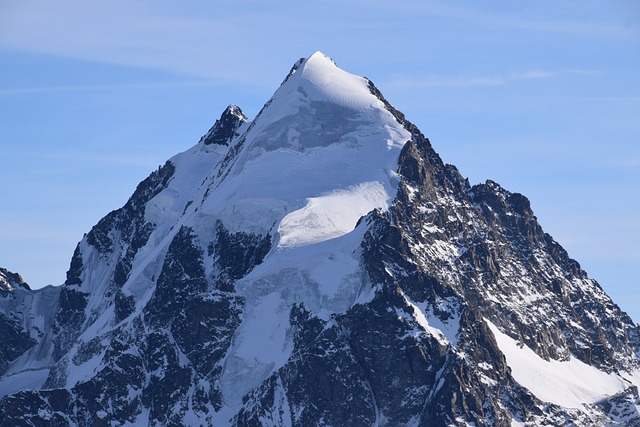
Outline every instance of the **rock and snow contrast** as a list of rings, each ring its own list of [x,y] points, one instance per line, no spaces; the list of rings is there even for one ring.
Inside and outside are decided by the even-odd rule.
[[[65,284],[32,291],[17,274],[0,269],[0,425],[124,426],[311,426],[639,426],[640,340],[638,328],[538,224],[527,199],[492,182],[471,186],[452,165],[444,164],[423,134],[384,98],[371,81],[342,71],[320,52],[297,62],[273,96],[251,123],[237,106],[230,106],[196,145],[172,158],[142,182],[124,206],[108,214],[82,238],[72,257]]]

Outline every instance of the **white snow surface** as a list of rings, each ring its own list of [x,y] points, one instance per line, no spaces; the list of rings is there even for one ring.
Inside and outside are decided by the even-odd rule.
[[[500,349],[505,356],[508,365],[511,369],[515,380],[530,391],[542,401],[553,403],[568,408],[582,408],[584,404],[590,404],[622,391],[629,385],[623,379],[613,373],[608,374],[573,357],[568,361],[544,360],[526,345],[519,345],[514,339],[503,333],[493,324],[485,319],[493,333]]]
[[[371,94],[367,86],[364,78],[347,73],[337,67],[335,63],[327,56],[323,52],[317,51],[307,59],[301,68],[299,75],[301,80],[306,80],[305,85],[300,85],[307,93],[308,99],[317,99],[351,107],[357,109],[366,109],[371,105],[372,99]]]
[[[362,293],[370,293],[360,262],[360,244],[367,226],[356,227],[358,220],[375,209],[386,210],[396,194],[399,178],[396,172],[399,153],[411,136],[370,91],[367,80],[343,71],[321,52],[316,52],[302,63],[277,90],[253,122],[242,125],[228,147],[198,145],[170,159],[176,170],[167,188],[154,197],[146,207],[145,219],[157,225],[146,246],[139,251],[134,260],[130,277],[123,289],[137,297],[139,311],[153,292],[153,279],[161,266],[157,261],[182,225],[192,227],[204,248],[219,220],[228,231],[272,235],[273,247],[262,263],[235,286],[245,300],[243,319],[226,356],[221,381],[223,396],[227,405],[237,408],[243,395],[286,363],[292,350],[289,316],[292,305],[300,303],[320,317],[328,319],[332,313],[343,312],[353,305]]]
[[[432,309],[427,302],[415,303],[406,294],[401,293],[406,303],[413,308],[414,312],[413,316],[415,320],[421,327],[424,331],[431,335],[444,345],[450,344],[453,346],[457,346],[457,335],[459,331],[459,315],[454,312],[450,311],[451,317],[445,322],[442,321],[434,314]],[[450,301],[442,300],[440,302],[442,306],[450,305]]]
[[[236,285],[237,291],[245,300],[242,321],[226,354],[220,383],[226,406],[219,414],[233,413],[239,406],[244,395],[287,362],[293,347],[289,317],[292,305],[300,303],[324,320],[370,297],[373,292],[361,265],[360,243],[367,229],[366,220],[356,227],[359,219],[375,209],[386,210],[396,194],[399,178],[396,172],[401,149],[411,136],[371,92],[366,79],[342,71],[324,54],[316,52],[301,64],[278,89],[253,122],[243,124],[228,146],[198,144],[170,159],[176,170],[167,186],[145,206],[145,220],[155,226],[145,246],[137,251],[123,293],[136,296],[136,308],[127,321],[139,315],[153,294],[168,246],[182,225],[192,228],[205,253],[215,234],[218,220],[228,231],[272,235],[272,247],[262,263]],[[108,301],[102,297],[112,280],[115,262],[126,248],[117,246],[109,259],[105,259],[84,239],[80,246],[83,263],[83,291],[93,294],[86,308],[86,316],[92,323],[85,324],[76,346],[117,327]],[[99,368],[99,354],[78,367],[67,358],[69,376],[65,380],[69,386],[90,376]],[[11,379],[37,384],[41,377],[26,374]],[[38,367],[48,367],[49,358],[45,357]],[[22,365],[10,373],[18,373],[29,364]]]
[[[14,374],[6,375],[0,379],[0,399],[9,394],[24,390],[35,390],[40,389],[46,380],[50,371],[47,367],[42,369],[24,370]]]
[[[322,196],[310,198],[304,207],[288,214],[282,220],[278,228],[280,239],[278,244],[279,248],[290,248],[319,242],[341,236],[351,231],[360,217],[377,208],[386,208],[389,198],[387,191],[380,182],[366,182],[346,189],[336,190]]]
[[[215,192],[203,203],[203,211],[219,217],[230,231],[266,232],[276,226],[281,247],[301,246],[344,235],[353,229],[358,218],[376,208],[385,209],[397,191],[397,178],[395,174],[399,152],[410,136],[385,108],[383,103],[370,93],[366,80],[342,71],[326,56],[318,51],[305,61],[275,93],[245,134],[241,136],[244,146],[234,162],[223,171],[229,175],[215,187]]]
[[[297,247],[339,237],[353,230],[358,219],[375,208],[385,210],[397,191],[398,177],[396,173],[398,154],[411,136],[384,107],[383,103],[370,93],[367,80],[342,71],[324,54],[316,51],[278,89],[254,121],[239,128],[239,136],[230,143],[239,153],[225,160],[229,147],[198,145],[170,159],[177,169],[168,187],[153,198],[146,207],[145,220],[159,225],[150,240],[161,246],[162,239],[170,239],[177,225],[195,226],[205,231],[218,219],[232,232],[275,233],[279,248]],[[145,248],[141,251],[149,253],[152,249]]]
[[[286,363],[292,350],[289,316],[292,305],[299,303],[326,320],[333,313],[346,311],[368,286],[360,264],[360,245],[367,226],[356,227],[358,219],[375,209],[386,210],[397,191],[397,163],[399,152],[410,136],[369,90],[366,79],[343,72],[326,56],[318,52],[305,61],[278,90],[240,140],[244,145],[234,162],[224,172],[226,177],[203,202],[199,214],[202,222],[207,217],[221,219],[225,227],[233,231],[274,234],[274,246],[262,263],[235,286],[245,299],[243,320],[234,337],[233,344],[227,355],[221,379],[223,397],[229,406],[239,405],[241,397]]]

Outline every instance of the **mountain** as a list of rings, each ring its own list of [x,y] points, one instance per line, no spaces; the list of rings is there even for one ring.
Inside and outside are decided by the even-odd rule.
[[[0,425],[43,425],[386,426],[639,426],[640,340],[638,328],[550,235],[543,232],[526,198],[491,181],[471,186],[455,167],[444,163],[423,134],[386,100],[370,80],[341,71],[327,56],[319,52],[298,61],[272,97],[251,123],[238,106],[230,106],[194,147],[171,158],[140,184],[125,205],[102,218],[77,244],[64,285],[31,291],[18,276],[0,269],[0,329],[5,337],[0,347]]]

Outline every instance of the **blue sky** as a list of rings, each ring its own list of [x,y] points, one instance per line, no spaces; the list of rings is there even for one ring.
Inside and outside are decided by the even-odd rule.
[[[238,104],[253,118],[297,59],[322,49],[343,69],[372,79],[389,100],[424,132],[446,162],[455,164],[473,184],[491,178],[511,191],[526,194],[543,228],[555,237],[634,319],[640,322],[640,297],[637,274],[640,256],[640,5],[636,0],[582,1],[396,1],[238,1],[234,2],[141,0],[61,0],[54,2],[0,0],[0,141],[4,160],[0,173],[0,266],[20,272],[33,287],[62,283],[76,242],[106,213],[121,206],[142,179],[166,159],[196,143],[228,104]]]

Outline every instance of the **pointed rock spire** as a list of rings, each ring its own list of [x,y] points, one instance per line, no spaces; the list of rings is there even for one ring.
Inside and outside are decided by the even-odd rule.
[[[220,117],[206,134],[201,138],[200,143],[207,145],[213,144],[222,145],[228,145],[229,141],[234,135],[237,129],[244,123],[248,121],[247,117],[239,107],[232,104],[226,108]]]

